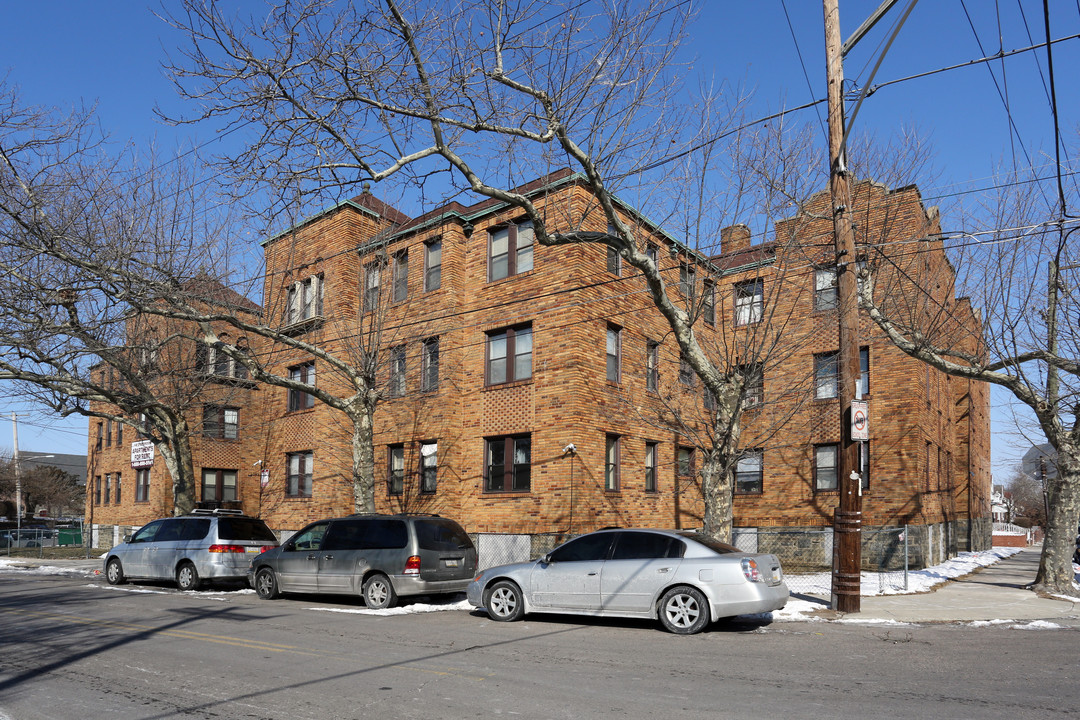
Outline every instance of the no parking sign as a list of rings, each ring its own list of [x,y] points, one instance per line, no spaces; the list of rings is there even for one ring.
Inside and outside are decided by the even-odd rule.
[[[854,441],[869,441],[869,435],[868,401],[853,400],[851,406],[851,439]]]

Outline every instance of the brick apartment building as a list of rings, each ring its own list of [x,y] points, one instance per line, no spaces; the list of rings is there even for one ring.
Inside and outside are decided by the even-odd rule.
[[[381,398],[375,421],[376,505],[380,511],[435,512],[456,518],[472,533],[580,533],[607,525],[700,527],[703,506],[694,468],[710,398],[683,362],[667,326],[644,291],[643,278],[600,245],[539,246],[518,210],[490,199],[467,207],[453,202],[414,220],[365,192],[265,241],[264,315],[332,355],[358,358],[358,349],[379,347]],[[737,468],[734,516],[737,533],[795,527],[828,528],[837,503],[835,449],[841,434],[834,367],[837,342],[834,271],[829,264],[831,230],[814,210],[778,224],[774,239],[753,245],[743,225],[724,230],[720,255],[701,256],[624,206],[620,210],[663,269],[671,292],[697,300],[699,341],[761,369],[744,402],[744,459]],[[937,534],[939,552],[990,546],[989,403],[987,389],[934,371],[897,351],[863,319],[864,388],[871,403],[871,436],[864,464],[864,527],[909,525]],[[296,391],[273,387],[250,388],[210,382],[202,407],[189,410],[202,430],[193,451],[197,476],[205,478],[199,499],[222,505],[222,472],[235,490],[228,503],[263,518],[277,531],[295,530],[310,520],[353,512],[351,425],[339,412]],[[859,236],[881,279],[875,292],[900,294],[905,282],[933,288],[934,300],[949,307],[958,337],[978,338],[979,319],[966,300],[953,298],[953,273],[938,240],[936,211],[925,209],[916,189],[888,190],[866,182],[858,186]],[[128,493],[131,439],[112,443],[92,427],[87,517],[95,522],[136,525],[169,512],[168,475],[155,462],[145,494]],[[607,223],[578,177],[564,171],[525,186],[550,228],[604,231]],[[262,342],[253,351],[275,372],[330,388],[342,383],[332,364],[285,346]],[[123,478],[123,495],[97,494],[97,477]],[[229,388],[228,401],[212,393]],[[236,415],[213,414],[229,406]]]

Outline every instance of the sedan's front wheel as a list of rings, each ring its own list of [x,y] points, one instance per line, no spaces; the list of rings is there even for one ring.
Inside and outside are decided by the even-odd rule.
[[[524,604],[521,590],[515,583],[508,581],[500,581],[494,585],[487,595],[487,601],[485,605],[489,615],[493,620],[506,622],[519,620],[524,614]]]
[[[678,634],[694,634],[704,629],[709,622],[709,609],[707,601],[703,594],[695,588],[688,586],[678,586],[667,591],[660,600],[659,618],[663,626],[670,632]]]

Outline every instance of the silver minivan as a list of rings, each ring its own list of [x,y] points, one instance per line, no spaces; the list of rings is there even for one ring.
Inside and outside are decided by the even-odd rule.
[[[204,580],[240,580],[245,578],[252,557],[277,545],[277,538],[262,520],[244,515],[237,511],[217,510],[213,511],[196,511],[190,515],[161,519],[149,522],[105,554],[104,569],[107,581],[115,586],[129,579],[174,580],[181,591],[196,590]]]
[[[463,593],[476,572],[478,557],[474,544],[460,525],[453,520],[435,515],[407,514],[389,515],[361,514],[315,522],[305,527],[279,546],[253,558],[248,578],[260,597],[271,600],[281,592],[362,595],[367,607],[379,609],[393,606],[399,596]]]

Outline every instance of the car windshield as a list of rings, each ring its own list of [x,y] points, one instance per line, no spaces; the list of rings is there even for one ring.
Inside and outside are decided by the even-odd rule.
[[[695,541],[703,545],[720,554],[729,554],[743,552],[735,546],[719,541],[697,532],[681,532],[680,535]]]
[[[222,540],[249,540],[277,542],[276,537],[262,520],[253,518],[223,517],[218,521],[219,535]]]

